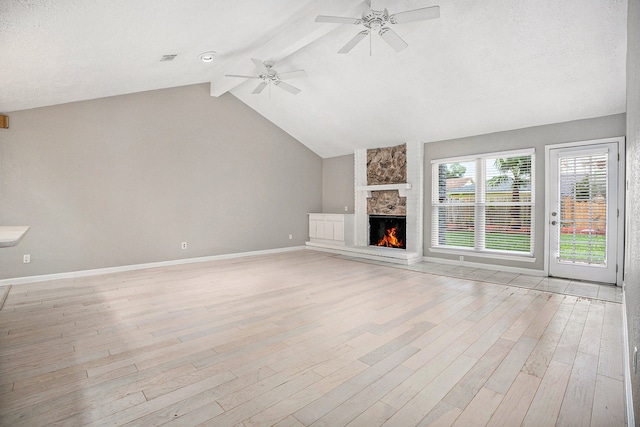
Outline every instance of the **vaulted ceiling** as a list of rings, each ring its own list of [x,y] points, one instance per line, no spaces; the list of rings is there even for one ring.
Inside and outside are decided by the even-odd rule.
[[[0,0],[0,113],[156,89],[210,82],[212,97],[229,92],[321,156],[329,157],[352,153],[355,148],[389,146],[412,140],[427,142],[625,112],[626,0],[452,0],[373,0],[373,9],[388,9],[390,14],[437,5],[441,6],[439,19],[393,25],[393,29],[409,46],[398,53],[376,34],[360,42],[348,55],[336,52],[363,28],[359,26],[314,22],[317,15],[359,17],[369,6],[359,0]],[[259,81],[228,77],[224,74],[256,74],[251,58],[274,61],[280,73],[304,68],[307,78],[286,81],[302,90],[297,96],[270,84],[260,95],[251,94]],[[217,52],[212,62],[203,64],[198,55],[208,50]],[[162,55],[178,55],[171,61],[161,61]]]

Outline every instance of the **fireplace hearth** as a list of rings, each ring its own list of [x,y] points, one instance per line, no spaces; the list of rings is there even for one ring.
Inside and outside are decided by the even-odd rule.
[[[406,249],[406,216],[369,215],[369,245],[374,246],[389,247],[393,248]]]

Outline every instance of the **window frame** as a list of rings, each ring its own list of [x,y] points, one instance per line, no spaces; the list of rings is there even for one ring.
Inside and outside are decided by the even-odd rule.
[[[535,148],[504,151],[431,160],[432,170],[431,225],[431,240],[430,251],[443,253],[498,258],[507,260],[534,261],[535,239]],[[486,248],[485,233],[487,206],[494,206],[497,202],[486,202],[486,183],[488,179],[486,172],[486,160],[507,157],[522,157],[531,155],[530,188],[531,186],[530,202],[518,202],[517,205],[530,207],[531,213],[529,237],[529,252],[515,251]],[[441,207],[453,206],[452,203],[443,202],[439,201],[439,169],[440,165],[453,163],[475,163],[475,189],[473,202],[457,203],[455,205],[472,207],[474,214],[474,247],[446,245],[438,243],[440,235],[440,222],[437,215]],[[498,204],[504,206],[506,202],[500,202]],[[506,206],[512,206],[507,202]]]

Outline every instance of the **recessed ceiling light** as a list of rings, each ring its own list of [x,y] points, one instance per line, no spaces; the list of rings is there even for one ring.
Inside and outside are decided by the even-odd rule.
[[[202,61],[206,63],[208,63],[212,62],[216,53],[215,51],[210,51],[202,53],[200,56],[199,56]]]

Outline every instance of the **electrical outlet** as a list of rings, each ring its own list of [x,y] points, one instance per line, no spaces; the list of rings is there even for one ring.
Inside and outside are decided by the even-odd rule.
[[[464,260],[464,256],[460,256],[459,259],[460,262],[463,262]]]
[[[348,206],[345,206],[345,212],[348,212]]]
[[[291,240],[293,236],[291,235],[293,234],[289,234],[289,239]]]
[[[30,254],[24,254],[23,257],[23,263],[30,263]]]
[[[182,242],[181,247],[183,250],[187,249],[187,242]]]

